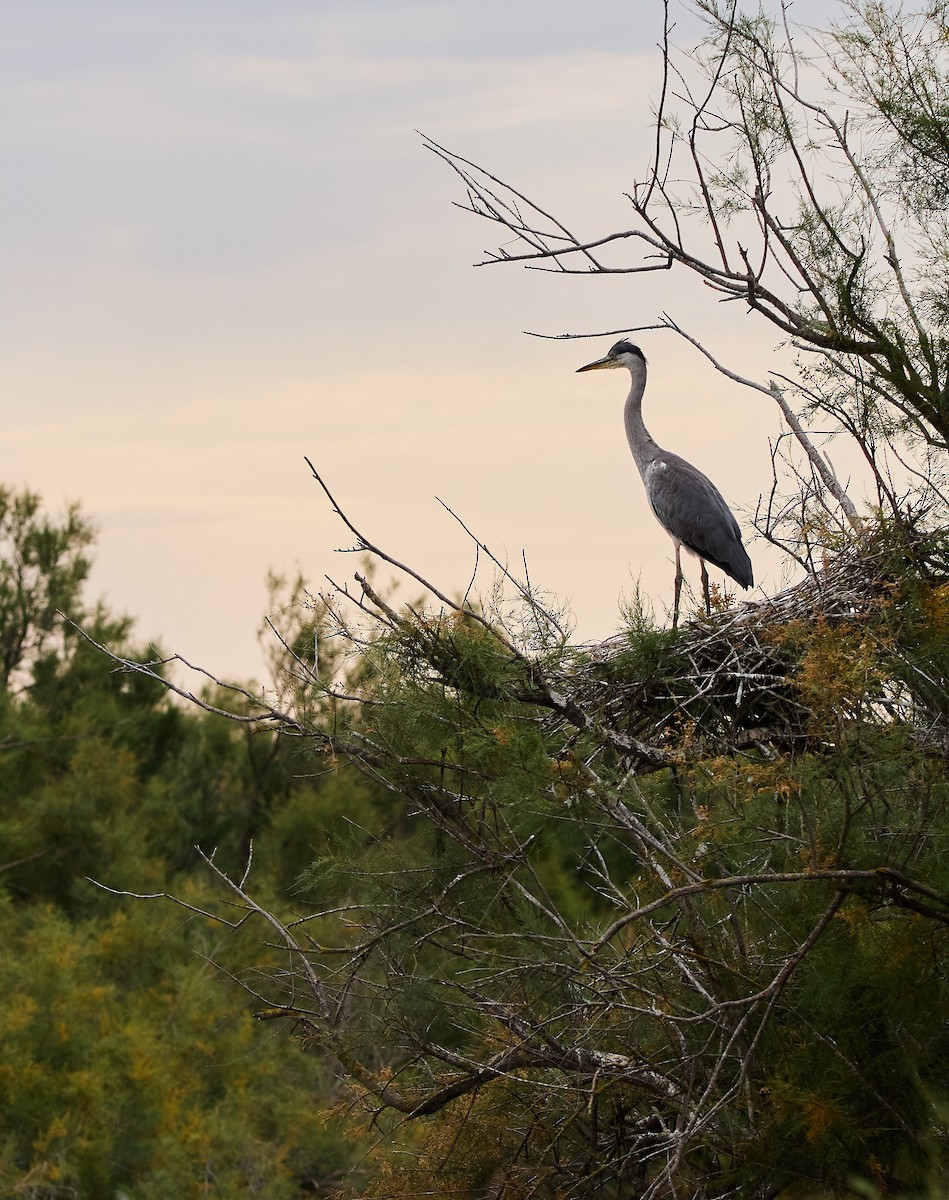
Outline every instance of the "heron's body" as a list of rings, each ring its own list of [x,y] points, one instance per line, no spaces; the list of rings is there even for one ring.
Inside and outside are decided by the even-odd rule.
[[[712,563],[746,589],[753,584],[752,564],[741,540],[740,528],[719,490],[702,472],[681,457],[658,446],[645,427],[641,410],[646,381],[646,361],[640,349],[625,340],[616,343],[605,357],[578,370],[624,367],[631,373],[631,388],[623,411],[628,442],[643,482],[652,513],[672,539],[675,546],[676,572],[674,625],[677,621],[682,578],[680,552],[681,546],[700,559],[706,610],[710,609],[706,562]]]

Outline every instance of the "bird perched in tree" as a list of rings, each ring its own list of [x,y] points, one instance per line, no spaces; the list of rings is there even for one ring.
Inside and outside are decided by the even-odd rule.
[[[706,614],[711,612],[706,562],[718,567],[745,589],[753,585],[753,566],[742,543],[739,525],[718,489],[702,472],[681,457],[658,446],[645,427],[641,411],[647,373],[646,359],[639,347],[624,339],[616,343],[605,356],[578,369],[578,373],[599,369],[626,368],[631,375],[631,388],[623,411],[628,442],[643,482],[652,512],[674,542],[676,566],[673,627],[677,626],[682,579],[680,552],[681,546],[700,559]]]

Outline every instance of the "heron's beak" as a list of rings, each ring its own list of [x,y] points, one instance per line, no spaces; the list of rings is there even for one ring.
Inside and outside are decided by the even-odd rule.
[[[598,369],[607,369],[616,367],[622,365],[608,355],[600,359],[578,368],[576,374]]]

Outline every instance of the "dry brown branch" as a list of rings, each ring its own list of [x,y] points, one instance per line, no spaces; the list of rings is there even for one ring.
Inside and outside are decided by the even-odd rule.
[[[839,752],[850,720],[899,725],[942,754],[942,725],[908,675],[869,689],[864,713],[838,706],[839,725],[828,725],[796,678],[803,654],[794,632],[827,628],[859,636],[893,661],[902,574],[910,562],[914,578],[949,578],[941,542],[923,530],[910,542],[862,533],[793,588],[666,631],[618,636],[596,646],[570,647],[559,634],[533,655],[518,645],[492,610],[476,611],[405,569],[429,597],[399,608],[360,573],[357,592],[338,587],[326,602],[337,635],[378,668],[391,689],[339,687],[353,710],[340,728],[330,708],[273,705],[237,687],[235,718],[309,739],[314,754],[353,766],[392,798],[403,820],[428,826],[436,843],[433,859],[391,857],[381,841],[360,871],[378,900],[362,899],[358,885],[342,905],[316,902],[312,913],[286,915],[253,898],[247,869],[231,881],[206,853],[203,860],[229,895],[221,914],[185,903],[185,909],[234,927],[260,921],[286,966],[248,986],[261,1021],[285,1020],[296,1035],[336,1061],[376,1116],[387,1110],[415,1122],[501,1093],[570,1105],[584,1141],[592,1104],[600,1124],[622,1109],[624,1137],[603,1161],[656,1200],[688,1174],[690,1158],[736,1117],[743,1099],[758,1087],[758,1060],[773,1024],[792,1021],[794,981],[848,905],[949,926],[949,899],[906,861],[847,862],[847,817],[830,860],[803,803],[793,810],[800,830],[772,829],[767,816],[753,831],[766,850],[743,861],[741,870],[717,870],[702,848],[703,806],[676,811],[650,783],[721,771],[723,760],[779,773],[780,763]],[[574,865],[598,901],[580,921],[549,878],[544,833],[551,824],[569,825]],[[517,753],[502,768],[496,758],[518,724],[544,743],[543,760],[528,768]],[[118,669],[143,672],[215,714],[222,706],[161,677],[166,665],[115,661]],[[555,628],[530,585],[514,589],[539,626]],[[319,683],[284,641],[288,664],[308,690]],[[434,738],[406,733],[429,705]],[[399,567],[357,530],[332,502],[361,547]],[[549,1145],[558,1154],[569,1125],[560,1124]],[[483,558],[491,555],[462,523]],[[781,866],[769,860],[787,845]]]

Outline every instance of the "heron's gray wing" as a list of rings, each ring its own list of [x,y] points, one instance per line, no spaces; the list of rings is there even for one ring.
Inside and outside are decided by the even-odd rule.
[[[655,515],[667,532],[690,550],[727,573],[745,588],[753,582],[751,562],[741,542],[740,527],[718,489],[702,472],[677,455],[662,450],[652,461],[644,478],[648,499]]]

